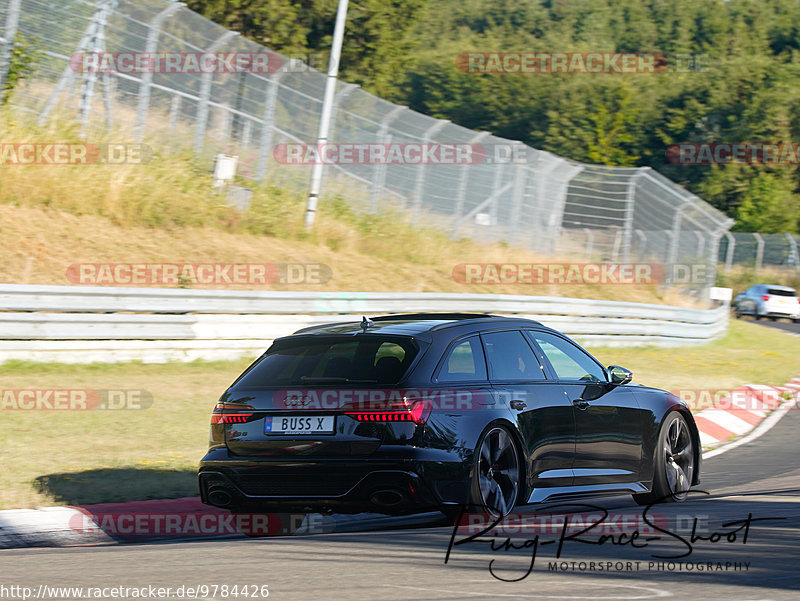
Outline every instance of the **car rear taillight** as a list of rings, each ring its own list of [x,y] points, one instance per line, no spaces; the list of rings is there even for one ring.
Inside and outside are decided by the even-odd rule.
[[[405,402],[387,410],[375,410],[346,412],[345,414],[358,421],[371,422],[412,422],[418,424],[424,424],[430,414],[431,409],[429,403],[418,401],[412,404]]]
[[[763,301],[768,301],[770,300],[770,296],[768,295],[763,295],[762,298]]]
[[[211,419],[211,424],[221,424],[244,423],[250,420],[253,416],[253,412],[242,411],[240,407],[229,407],[222,403],[218,403],[214,408]]]

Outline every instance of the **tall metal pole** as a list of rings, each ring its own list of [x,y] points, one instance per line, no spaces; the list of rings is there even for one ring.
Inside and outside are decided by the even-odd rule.
[[[0,99],[4,96],[6,83],[9,72],[14,43],[17,31],[21,0],[10,0],[7,11],[5,28],[4,41],[0,55]]]
[[[321,149],[327,141],[328,134],[340,59],[348,4],[348,0],[339,0],[330,57],[317,138],[317,148]],[[305,226],[308,231],[313,227],[320,192],[324,165],[321,160],[317,160],[312,167],[311,182],[305,217]]]

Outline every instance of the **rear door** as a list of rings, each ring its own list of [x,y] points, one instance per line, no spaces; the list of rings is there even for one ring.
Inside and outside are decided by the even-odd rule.
[[[517,425],[523,440],[525,459],[527,464],[529,490],[539,487],[567,486],[572,484],[572,467],[575,449],[575,426],[572,407],[558,383],[547,379],[542,365],[529,342],[520,330],[507,330],[481,334],[489,369],[489,375],[492,385],[498,392],[500,402],[509,408],[516,417]]]
[[[592,357],[581,348],[564,338],[548,332],[529,330],[527,332],[542,352],[565,393],[574,417],[576,432],[575,459],[573,467],[575,485],[584,485],[638,481],[642,460],[643,421],[646,412],[642,410],[630,388],[625,386],[609,386],[605,369]]]

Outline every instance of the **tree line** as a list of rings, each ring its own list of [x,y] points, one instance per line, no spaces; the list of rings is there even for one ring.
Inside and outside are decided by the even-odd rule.
[[[673,0],[351,0],[341,64],[341,79],[361,85],[365,90],[429,115],[492,133],[576,160],[616,166],[651,166],[737,220],[733,230],[771,233],[800,231],[800,174],[797,153],[784,152],[779,160],[762,164],[680,164],[670,150],[678,145],[763,144],[791,145],[800,141],[800,0],[706,0],[699,2]],[[332,36],[337,0],[188,0],[187,7],[280,53],[324,55],[323,71]],[[531,54],[642,53],[657,57],[658,69],[633,73],[509,72],[465,66],[464,55],[506,52]]]

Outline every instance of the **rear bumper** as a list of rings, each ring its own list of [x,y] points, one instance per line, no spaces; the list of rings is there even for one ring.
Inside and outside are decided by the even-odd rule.
[[[800,306],[796,307],[790,307],[769,303],[762,303],[758,309],[758,313],[763,316],[770,317],[779,317],[797,319],[795,318],[800,318]]]
[[[405,459],[392,461],[368,459],[282,460],[244,459],[231,456],[224,449],[210,452],[202,462],[198,476],[202,503],[234,510],[254,510],[280,512],[319,512],[334,511],[340,513],[374,512],[395,515],[438,508],[447,503],[462,503],[468,498],[468,472],[462,463]]]

